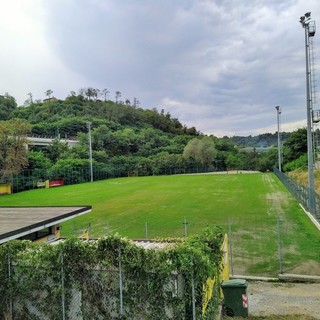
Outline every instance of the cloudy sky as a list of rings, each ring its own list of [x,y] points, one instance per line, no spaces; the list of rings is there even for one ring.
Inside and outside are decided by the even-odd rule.
[[[121,91],[123,100],[138,98],[141,107],[163,109],[189,127],[194,126],[203,133],[219,136],[248,135],[277,131],[276,105],[282,106],[281,130],[290,131],[306,125],[304,31],[299,22],[300,16],[311,10],[313,19],[320,25],[320,6],[318,0],[0,0],[1,9],[0,30],[0,95],[6,92],[15,97],[20,106],[27,98],[30,91],[35,99],[44,99],[46,90],[51,89],[55,98],[64,99],[72,91],[77,91],[84,86],[110,90],[110,99],[114,99],[116,91]],[[314,38],[316,57],[319,61],[320,31]],[[320,105],[315,105],[315,109],[320,109]]]

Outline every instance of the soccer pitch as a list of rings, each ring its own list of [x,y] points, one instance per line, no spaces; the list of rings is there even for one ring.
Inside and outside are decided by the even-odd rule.
[[[208,224],[227,226],[229,219],[252,219],[252,223],[256,220],[273,217],[285,212],[290,205],[288,202],[289,194],[273,174],[230,174],[218,175],[207,175],[185,175],[142,177],[119,178],[57,188],[28,191],[0,198],[1,205],[39,205],[93,205],[92,213],[76,219],[65,224],[63,230],[65,237],[70,235],[72,225],[80,225],[84,228],[91,222],[91,233],[94,237],[105,235],[107,224],[111,230],[132,238],[140,238],[145,236],[145,223],[147,222],[150,229],[150,236],[153,237],[152,229],[157,237],[180,236],[184,234],[184,220],[187,220],[189,233],[198,232],[200,228]]]
[[[174,175],[170,176],[136,177],[120,178],[49,189],[34,190],[1,197],[0,202],[1,206],[41,206],[92,205],[92,212],[63,224],[63,236],[79,236],[90,226],[90,237],[101,237],[110,232],[115,232],[133,239],[179,237],[199,232],[205,225],[217,225],[230,234],[233,247],[235,265],[247,266],[234,271],[264,274],[274,274],[278,268],[279,243],[281,244],[283,267],[289,271],[293,271],[307,261],[320,270],[320,235],[318,230],[314,227],[298,204],[286,190],[276,176],[271,173],[261,173],[247,174],[238,174]]]

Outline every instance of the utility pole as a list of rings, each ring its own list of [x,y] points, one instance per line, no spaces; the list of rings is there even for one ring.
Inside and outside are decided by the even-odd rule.
[[[300,17],[300,22],[302,26],[305,30],[305,48],[306,70],[306,91],[307,113],[307,141],[308,163],[308,210],[311,214],[315,214],[315,197],[314,174],[313,148],[312,126],[313,122],[312,116],[313,114],[312,105],[311,82],[310,54],[310,37],[313,37],[315,34],[315,21],[311,21],[311,12],[307,12],[305,15]]]
[[[278,139],[278,168],[280,172],[282,171],[281,166],[282,161],[281,158],[281,148],[280,131],[280,117],[281,111],[279,106],[276,106],[277,114],[277,123]]]

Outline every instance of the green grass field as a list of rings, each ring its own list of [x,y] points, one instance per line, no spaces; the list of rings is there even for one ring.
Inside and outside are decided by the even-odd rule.
[[[37,206],[92,205],[93,209],[91,213],[69,221],[63,225],[63,236],[80,236],[90,223],[90,236],[101,237],[109,230],[131,238],[145,238],[147,222],[148,238],[179,237],[184,235],[184,218],[188,221],[187,230],[188,234],[199,232],[206,225],[219,225],[227,232],[231,230],[234,264],[238,273],[247,272],[254,274],[275,274],[279,265],[278,260],[279,229],[282,246],[283,267],[289,271],[294,271],[301,267],[320,271],[320,233],[311,223],[297,203],[273,174],[258,174],[191,175],[120,178],[50,189],[36,190],[0,197],[0,206]],[[280,217],[280,230],[278,226],[278,217]]]

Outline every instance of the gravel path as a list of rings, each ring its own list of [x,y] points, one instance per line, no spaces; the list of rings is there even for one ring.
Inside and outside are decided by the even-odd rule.
[[[255,281],[250,281],[247,290],[249,305],[249,315],[256,316],[283,315],[292,315],[309,316],[315,319],[320,319],[320,283],[279,283]]]

